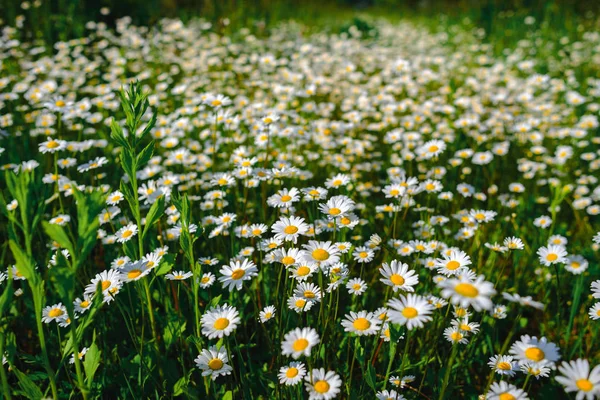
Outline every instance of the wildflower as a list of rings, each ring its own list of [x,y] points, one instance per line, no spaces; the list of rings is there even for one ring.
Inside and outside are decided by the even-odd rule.
[[[137,225],[131,223],[123,227],[116,232],[117,240],[120,243],[124,243],[128,241],[137,235],[137,231],[138,231]]]
[[[429,316],[433,310],[433,306],[428,303],[426,299],[418,295],[412,294],[408,294],[407,296],[401,295],[399,299],[391,299],[387,304],[389,308],[388,315],[390,322],[406,326],[408,330],[412,330],[414,328],[422,328],[425,322],[431,321],[433,319]]]
[[[494,355],[496,356],[490,357],[488,364],[494,371],[500,375],[506,375],[511,377],[515,375],[515,372],[518,366],[516,361],[513,361],[513,356],[498,355]]]
[[[305,385],[306,389],[309,394],[309,400],[329,400],[335,398],[340,393],[340,389],[342,382],[338,374],[332,371],[326,371],[322,368],[318,369],[315,369],[309,372],[305,377]]]
[[[222,375],[231,375],[232,367],[228,364],[229,360],[227,353],[224,347],[218,348],[216,346],[212,346],[208,349],[203,349],[196,359],[194,360],[198,368],[202,370],[202,376],[210,376],[212,380],[213,380]]]
[[[228,336],[237,328],[237,324],[241,321],[239,313],[235,307],[226,305],[211,307],[201,318],[202,330],[202,334],[208,337],[208,339],[221,338],[224,336]]]
[[[314,328],[297,328],[283,335],[285,336],[281,344],[282,351],[282,355],[291,356],[296,359],[303,355],[307,357],[311,355],[311,351],[314,346],[320,342],[319,336]]]
[[[380,330],[380,320],[375,317],[373,313],[365,311],[360,311],[357,313],[351,311],[348,316],[347,314],[341,324],[346,332],[354,333],[359,336],[366,335],[374,335]]]
[[[410,270],[408,265],[393,259],[389,265],[384,262],[378,272],[384,277],[379,280],[386,285],[391,286],[394,292],[401,290],[407,292],[414,292],[414,286],[418,284],[419,281],[418,276],[414,271]]]
[[[218,280],[223,283],[223,287],[231,291],[235,288],[237,290],[241,290],[243,281],[252,279],[252,277],[258,275],[258,270],[253,262],[246,259],[242,261],[231,261],[229,265],[223,266],[220,271],[222,276]]]
[[[577,359],[576,361],[564,362],[557,368],[562,375],[555,377],[556,381],[563,385],[567,393],[573,392],[577,392],[576,400],[592,400],[600,395],[600,365],[594,367],[590,372],[590,366],[588,360],[582,359]]]
[[[83,347],[77,356],[79,360],[83,360],[83,359],[85,355],[89,349],[87,347]],[[74,364],[75,362],[75,353],[73,353],[70,358],[69,361],[70,364]]]
[[[540,261],[543,265],[548,266],[559,263],[567,263],[567,252],[563,246],[557,245],[550,245],[547,247],[542,246],[538,249],[537,253]]]
[[[550,342],[544,337],[540,339],[528,335],[524,335],[510,347],[509,353],[515,357],[520,365],[529,362],[533,362],[542,365],[546,365],[553,366],[555,362],[560,359],[559,348],[554,343]]]
[[[259,318],[261,323],[264,323],[268,321],[273,318],[274,318],[276,310],[274,306],[266,306],[259,314]]]
[[[193,276],[194,275],[190,272],[178,271],[174,271],[165,275],[165,278],[169,280],[185,280]]]
[[[66,307],[61,304],[63,303],[59,303],[54,305],[45,307],[42,312],[42,322],[47,323],[54,321],[59,322],[62,320],[67,318],[67,312]]]
[[[294,386],[301,382],[306,374],[306,368],[303,362],[293,361],[288,365],[280,368],[278,375],[279,381],[281,384],[285,384],[287,386]]]
[[[289,218],[285,217],[281,217],[279,221],[274,224],[271,228],[277,239],[285,241],[291,241],[295,244],[299,236],[304,234],[308,231],[309,227],[305,222],[305,219],[293,216]]]
[[[493,305],[489,297],[495,294],[494,286],[490,282],[484,281],[485,277],[481,274],[474,282],[464,278],[460,279],[448,279],[438,284],[442,291],[442,297],[446,298],[453,304],[463,307],[472,306],[476,311],[487,310],[491,309]]]
[[[523,400],[528,400],[529,398],[524,390],[520,389],[515,386],[504,381],[498,382],[493,382],[488,393],[486,395],[486,399],[491,400],[502,400],[506,399]]]

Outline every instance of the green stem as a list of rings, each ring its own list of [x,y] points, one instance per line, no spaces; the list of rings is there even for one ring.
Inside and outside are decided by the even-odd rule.
[[[8,384],[7,375],[6,377],[6,372],[3,365],[0,361],[0,378],[2,382],[2,386],[3,390],[4,398],[8,400],[11,400],[10,388]],[[0,331],[0,360],[4,357],[4,347],[5,335],[4,331]]]
[[[447,367],[443,382],[441,391],[440,392],[439,400],[443,400],[448,384],[451,374],[452,369],[452,365],[457,354],[458,350],[459,344],[458,344],[453,345],[453,346],[449,361]]]

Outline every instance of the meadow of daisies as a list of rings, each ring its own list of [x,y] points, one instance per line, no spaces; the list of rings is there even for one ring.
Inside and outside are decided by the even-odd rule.
[[[378,22],[371,32],[351,28],[344,34],[309,30],[290,22],[257,37],[246,30],[223,37],[205,21],[162,20],[152,28],[134,26],[126,17],[113,30],[101,23],[88,23],[86,37],[49,46],[19,40],[19,29],[3,28],[0,39],[0,222],[0,374],[3,398],[389,399],[591,399],[600,398],[600,127],[600,33],[581,31],[577,40],[546,41],[534,33],[500,57],[472,31],[457,29],[435,33],[416,24]]]

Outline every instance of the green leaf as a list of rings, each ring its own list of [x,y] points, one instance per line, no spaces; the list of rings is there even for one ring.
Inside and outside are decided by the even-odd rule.
[[[18,380],[19,386],[23,392],[23,395],[29,399],[36,400],[41,400],[44,396],[41,390],[29,377],[29,376],[21,372],[14,367],[13,366],[13,371]]]
[[[233,398],[233,392],[231,391],[227,391],[223,397],[222,400],[232,400]]]
[[[86,376],[86,381],[89,385],[93,380],[93,378],[99,366],[101,358],[101,352],[98,347],[94,342],[89,348],[84,358],[84,363],[83,363]]]
[[[146,216],[146,222],[144,226],[142,234],[143,239],[151,227],[155,223],[160,219],[164,212],[165,199],[163,195],[161,198],[154,202]]]
[[[136,160],[134,160],[133,155],[127,150],[120,152],[120,159],[122,167],[126,173],[129,177],[131,180],[135,176],[136,168],[137,170]]]
[[[152,156],[154,151],[155,141],[151,141],[137,156],[136,163],[136,168],[140,168],[147,164],[149,160],[150,160]]]
[[[75,255],[75,250],[72,243],[63,227],[55,224],[51,224],[43,220],[42,225],[44,230],[49,237],[63,248],[67,249],[71,255]]]
[[[130,150],[130,146],[125,137],[123,133],[122,129],[116,121],[117,120],[113,119],[110,124],[111,130],[111,138],[116,144],[120,146],[125,150]]]
[[[366,381],[369,386],[370,387],[375,391],[377,390],[376,385],[376,373],[375,369],[371,363],[370,362],[367,364],[367,368],[365,376]]]
[[[22,274],[31,284],[35,284],[36,281],[39,280],[39,276],[35,271],[33,264],[31,260],[24,252],[14,240],[9,240],[9,245],[10,247],[16,262],[16,267],[20,274]]]

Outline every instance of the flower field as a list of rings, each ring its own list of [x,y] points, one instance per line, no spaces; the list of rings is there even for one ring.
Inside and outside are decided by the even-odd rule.
[[[0,373],[3,398],[394,399],[478,399],[501,400],[600,398],[600,33],[582,31],[576,40],[550,41],[534,33],[500,57],[472,30],[435,31],[415,23],[378,21],[369,31],[354,26],[341,33],[308,29],[288,22],[262,36],[247,30],[222,36],[205,20],[164,19],[151,28],[135,25],[125,17],[113,27],[90,21],[85,37],[48,46],[19,39],[18,29],[4,28],[0,39],[0,301]]]

